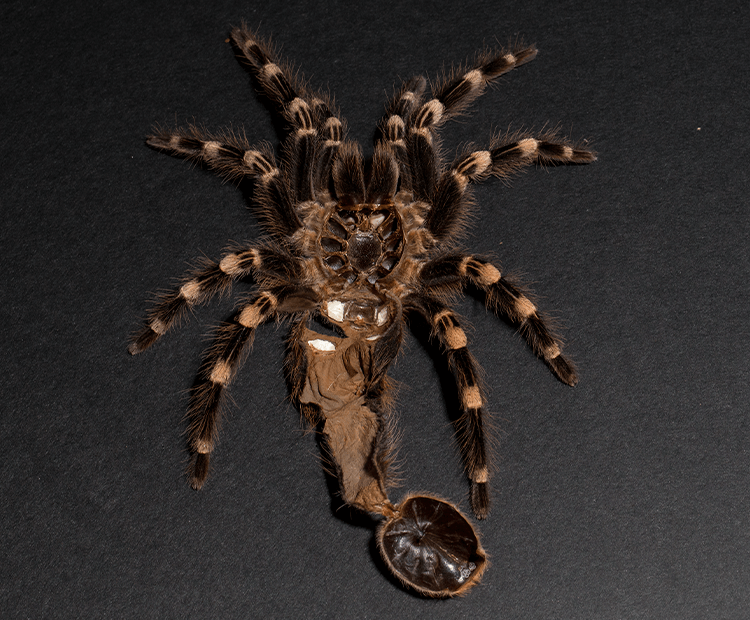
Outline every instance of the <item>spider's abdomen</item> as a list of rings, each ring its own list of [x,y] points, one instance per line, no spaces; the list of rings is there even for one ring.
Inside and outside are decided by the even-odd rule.
[[[330,214],[323,228],[319,241],[324,263],[339,276],[351,283],[360,278],[373,283],[389,274],[400,260],[403,247],[403,233],[400,219],[392,203],[379,205],[358,205],[351,207],[337,209]]]

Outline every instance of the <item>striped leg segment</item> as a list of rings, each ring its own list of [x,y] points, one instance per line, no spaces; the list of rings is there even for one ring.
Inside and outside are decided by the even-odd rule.
[[[432,133],[447,120],[454,118],[462,112],[477,98],[484,92],[488,84],[516,67],[533,59],[538,52],[533,46],[511,50],[484,54],[469,68],[460,68],[455,71],[433,89],[433,98],[422,105],[415,113],[412,130],[423,134]]]
[[[215,446],[220,419],[221,406],[229,384],[239,368],[248,347],[252,343],[257,327],[276,314],[297,311],[296,303],[305,293],[298,287],[289,286],[262,291],[249,303],[240,308],[232,319],[220,326],[213,344],[207,352],[197,385],[193,388],[188,412],[189,424],[189,447],[193,454],[189,472],[192,486],[198,490],[202,487],[208,474],[210,455]]]
[[[397,158],[399,165],[399,173],[401,180],[401,189],[409,191],[413,191],[418,182],[412,173],[412,164],[408,142],[409,141],[407,127],[415,110],[420,105],[427,81],[420,76],[414,78],[403,84],[387,106],[386,112],[379,126],[380,138],[380,143],[385,144]]]
[[[408,127],[408,142],[412,169],[419,182],[415,184],[414,190],[417,197],[423,199],[431,199],[436,188],[439,165],[435,140],[439,127],[446,121],[459,115],[478,97],[485,91],[487,84],[516,67],[532,59],[536,54],[536,48],[531,47],[484,55],[469,69],[459,69],[432,90],[432,98],[420,106],[413,114]]]
[[[331,104],[325,96],[319,93],[309,91],[298,74],[285,63],[277,59],[271,45],[244,25],[232,30],[230,35],[240,58],[251,70],[256,77],[265,95],[296,129],[308,124],[313,124],[317,127],[323,126],[329,118],[336,118]]]
[[[520,331],[535,353],[545,361],[556,376],[563,382],[572,386],[577,383],[577,375],[573,363],[562,355],[562,342],[553,332],[545,319],[523,289],[504,278],[498,268],[480,257],[452,254],[433,261],[424,266],[420,276],[427,286],[433,286],[447,290],[457,290],[466,284],[471,283],[485,292],[485,304],[496,314],[506,316],[519,325]]]
[[[435,189],[440,164],[435,141],[438,129],[445,121],[457,116],[482,94],[490,82],[518,66],[532,59],[537,54],[534,47],[514,49],[510,52],[503,51],[483,54],[470,68],[458,69],[435,87],[432,92],[432,98],[422,104],[426,81],[421,77],[416,77],[406,82],[391,100],[380,125],[381,139],[394,150],[399,160],[403,188],[413,192],[416,198],[429,201]]]
[[[467,210],[471,203],[469,184],[479,182],[492,175],[506,179],[526,166],[534,164],[579,164],[588,163],[596,159],[593,152],[579,148],[565,140],[560,139],[552,132],[536,138],[526,134],[518,134],[493,139],[488,150],[468,151],[459,156],[439,178],[432,199],[432,208],[426,219],[426,227],[437,240],[451,239],[461,227]]]
[[[195,126],[185,128],[179,128],[170,132],[160,131],[147,137],[147,144],[156,149],[183,158],[201,162],[214,170],[227,179],[253,178],[257,184],[257,201],[259,208],[258,215],[270,232],[279,236],[289,236],[302,226],[295,208],[295,197],[285,183],[283,177],[270,148],[252,148],[244,137],[229,133],[219,136],[213,136]]]
[[[486,517],[489,511],[489,473],[485,424],[484,402],[480,386],[478,367],[467,348],[467,336],[460,326],[456,316],[446,305],[434,298],[423,295],[413,295],[408,298],[409,307],[415,309],[429,321],[434,334],[439,340],[448,359],[449,365],[457,383],[462,414],[457,423],[458,434],[466,471],[471,483],[471,503],[473,511],[477,518],[482,519]]]
[[[183,317],[188,309],[207,302],[216,295],[228,291],[234,279],[250,274],[260,261],[259,251],[253,248],[226,255],[220,263],[204,259],[202,266],[187,274],[178,288],[160,297],[157,303],[149,312],[143,328],[133,339],[127,350],[132,354],[140,353],[152,345]]]
[[[244,135],[226,132],[219,135],[213,135],[194,125],[183,128],[177,128],[170,131],[162,130],[157,127],[152,135],[147,136],[146,142],[151,147],[177,157],[203,163],[225,178],[232,180],[247,177],[257,178],[261,183],[270,183],[272,178],[279,175],[280,171],[275,162],[272,150],[268,147],[259,149],[251,146]]]
[[[290,134],[284,145],[284,150],[290,161],[289,171],[300,202],[313,199],[313,189],[323,189],[329,174],[332,161],[341,145],[345,131],[344,125],[327,97],[319,93],[309,91],[295,72],[278,60],[271,46],[244,25],[231,31],[231,36],[240,57],[253,71],[264,93],[274,104],[290,125]]]
[[[271,247],[262,247],[239,249],[225,255],[218,263],[204,259],[199,267],[185,276],[178,288],[161,296],[154,307],[149,311],[144,327],[135,335],[128,349],[131,354],[140,353],[152,345],[172,327],[190,310],[197,306],[208,302],[216,295],[226,292],[235,280],[251,275],[261,278],[287,280],[300,277],[300,267],[292,257]]]

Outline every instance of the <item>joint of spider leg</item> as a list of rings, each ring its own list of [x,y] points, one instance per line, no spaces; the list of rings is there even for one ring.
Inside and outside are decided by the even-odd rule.
[[[249,56],[254,57],[262,66],[270,62],[270,60],[263,51],[263,50],[259,42],[255,40],[247,29],[243,28],[233,30],[232,35],[235,42],[241,50],[242,50]],[[238,40],[239,36],[243,38],[239,42]]]
[[[287,80],[284,70],[277,64],[273,62],[268,62],[261,67],[259,71],[259,79],[267,84],[269,88],[278,99],[283,102],[287,102],[294,99],[295,93],[291,85]]]
[[[501,272],[495,266],[490,263],[477,260],[473,257],[469,256],[464,258],[459,265],[459,272],[462,277],[469,277],[481,287],[488,287],[498,282],[502,276]]]
[[[451,350],[461,349],[467,347],[467,338],[463,329],[457,326],[451,326],[445,330],[445,339],[446,343]]]
[[[501,75],[515,68],[518,62],[518,58],[512,53],[509,52],[502,56],[501,56],[494,61],[485,66],[484,69],[488,74]]]
[[[213,442],[207,441],[203,439],[199,439],[194,441],[192,445],[194,451],[199,454],[210,454],[213,450]]]
[[[199,282],[195,280],[190,280],[181,286],[178,293],[183,297],[188,304],[192,305],[198,302],[202,296],[202,288]]]
[[[404,190],[400,190],[394,200],[399,204],[399,215],[405,227],[410,230],[419,229],[424,226],[426,214],[431,210],[431,205],[426,202],[414,200],[413,196],[410,191]]]
[[[389,142],[404,145],[405,129],[405,124],[403,118],[397,115],[393,115],[388,118],[385,125],[385,130],[386,138]]]
[[[329,143],[337,145],[340,144],[343,136],[343,127],[341,122],[337,117],[332,116],[325,120],[323,127],[324,131],[327,133],[328,137],[326,144],[327,146]]]
[[[517,146],[521,153],[521,157],[529,158],[533,157],[538,154],[539,141],[533,138],[526,138],[519,141]]]
[[[474,69],[464,74],[457,82],[455,82],[451,87],[446,89],[437,96],[442,106],[440,113],[441,118],[444,110],[453,110],[454,113],[459,111],[467,104],[480,94],[484,88],[486,83],[486,78],[481,69]],[[435,122],[440,123],[440,117]]]
[[[433,324],[440,333],[442,338],[449,350],[457,350],[467,347],[467,338],[465,332],[459,325],[454,315],[451,311],[446,309],[438,313],[433,320]]]
[[[554,343],[545,348],[543,355],[546,360],[552,360],[560,356],[562,352],[559,345],[556,343]]]
[[[232,369],[230,363],[224,360],[218,360],[214,365],[209,376],[210,382],[217,384],[226,385],[232,377]]]
[[[268,161],[263,154],[256,150],[246,150],[242,157],[243,164],[249,169],[250,173],[258,176],[263,184],[269,184],[273,178],[279,174],[279,170],[275,165]]]
[[[520,317],[525,320],[531,317],[536,315],[537,309],[535,305],[525,296],[521,295],[515,299],[515,309]]]
[[[171,136],[168,142],[167,146],[175,151],[179,151],[183,141],[183,137],[177,133]]]
[[[207,141],[202,144],[202,149],[208,158],[211,159],[218,157],[220,153],[221,149],[221,143],[217,141],[211,140],[212,141]]]
[[[473,179],[480,179],[485,173],[489,171],[492,165],[492,157],[490,151],[476,151],[470,154],[457,168],[464,175]]]
[[[322,99],[318,97],[313,95],[310,99],[310,105],[313,110],[320,111],[330,115],[330,109],[327,102]]]
[[[297,134],[316,134],[317,132],[314,128],[311,112],[307,103],[301,97],[296,97],[289,105],[287,109],[288,118],[298,127]]]
[[[471,478],[473,482],[481,484],[489,483],[489,472],[487,467],[480,467],[472,474]]]
[[[242,34],[244,38],[242,42],[242,46],[245,50],[249,51],[253,48],[259,48],[258,42],[251,38],[247,30],[243,29],[243,30],[236,34]]]
[[[407,90],[402,93],[398,100],[399,106],[402,109],[408,109],[417,99],[417,93],[411,90]]]
[[[533,59],[537,51],[533,48],[528,48],[521,50],[516,54],[508,52],[491,60],[482,66],[483,71],[488,80],[494,79]]]
[[[475,385],[468,386],[464,386],[461,392],[461,398],[462,406],[465,411],[472,410],[477,410],[482,409],[483,401],[479,387]]]
[[[261,262],[259,252],[255,249],[251,249],[239,255],[235,253],[226,254],[219,263],[219,269],[229,276],[235,277],[241,275],[244,271],[243,264],[249,257],[253,267],[258,268]]]
[[[409,231],[405,237],[406,241],[406,245],[409,249],[412,256],[423,259],[427,257],[428,252],[436,246],[438,240],[428,229],[424,228]]]
[[[435,126],[441,122],[445,108],[444,104],[437,99],[432,99],[424,104],[417,113],[414,123],[414,130],[418,131]]]
[[[483,71],[479,69],[473,69],[467,73],[463,76],[463,80],[470,85],[473,90],[480,88],[485,84],[486,80],[485,76]]]
[[[278,304],[278,300],[275,295],[266,291],[260,295],[258,299],[253,303],[245,307],[240,313],[237,318],[237,322],[244,327],[254,329],[266,318],[266,316],[276,308]]]
[[[492,164],[492,154],[488,151],[475,151],[467,156],[459,162],[452,168],[451,173],[462,191],[463,191],[471,180],[476,181],[482,179],[491,168]]]
[[[509,166],[511,171],[517,165],[519,161],[526,160],[523,165],[536,158],[541,156],[539,147],[541,143],[539,140],[532,138],[525,138],[509,144],[504,144],[496,148],[492,149],[491,153],[494,167],[493,172],[501,177],[505,176],[507,171],[504,167]]]
[[[163,321],[157,318],[153,318],[149,323],[149,328],[154,332],[160,336],[164,335],[167,331],[168,327]]]

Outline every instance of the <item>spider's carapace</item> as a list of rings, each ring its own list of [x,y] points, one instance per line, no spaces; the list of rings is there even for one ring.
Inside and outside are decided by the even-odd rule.
[[[392,201],[384,204],[370,205],[356,205],[351,208],[340,208],[332,211],[326,222],[320,236],[320,250],[326,265],[339,276],[351,284],[357,281],[364,281],[373,284],[390,274],[400,259],[403,246],[403,233],[398,213]]]

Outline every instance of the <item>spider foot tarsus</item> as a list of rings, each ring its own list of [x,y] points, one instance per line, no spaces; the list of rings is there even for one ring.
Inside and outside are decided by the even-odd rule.
[[[486,519],[489,513],[490,504],[488,483],[476,482],[471,482],[470,498],[472,509],[476,518],[481,520]]]
[[[197,453],[192,457],[189,469],[189,477],[191,487],[196,490],[200,490],[203,486],[207,478],[209,469],[210,457],[210,453]]]
[[[128,347],[128,352],[132,355],[139,354],[151,346],[161,335],[156,332],[151,328],[149,327],[144,329],[136,335]]]
[[[550,368],[558,379],[569,386],[575,386],[578,382],[578,378],[576,370],[572,362],[563,356],[559,355],[547,361]]]

